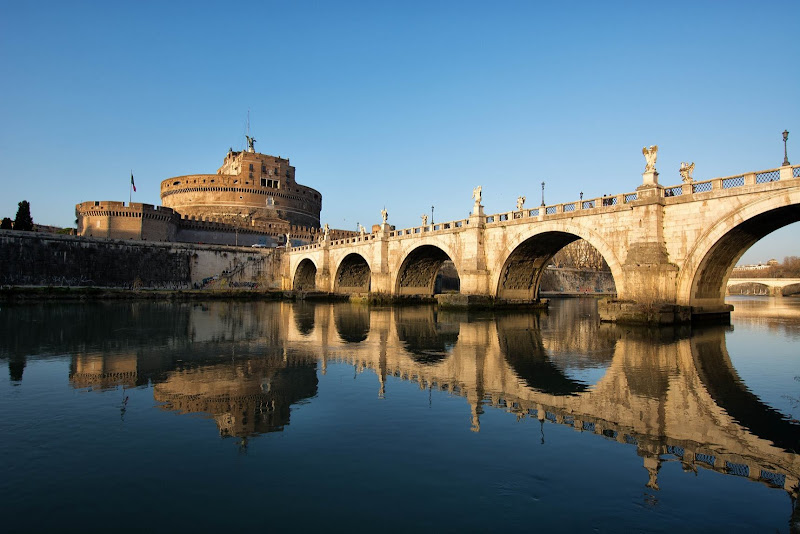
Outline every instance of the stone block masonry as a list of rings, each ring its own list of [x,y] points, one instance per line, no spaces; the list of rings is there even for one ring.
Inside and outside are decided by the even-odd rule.
[[[170,289],[189,289],[211,286],[224,288],[279,289],[280,249],[254,249],[226,246],[117,240],[40,234],[32,232],[0,231],[0,286],[85,286],[115,288]]]

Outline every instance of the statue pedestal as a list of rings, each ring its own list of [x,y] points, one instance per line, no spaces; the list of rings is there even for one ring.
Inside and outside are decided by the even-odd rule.
[[[642,174],[643,182],[642,186],[647,187],[652,187],[658,185],[658,172],[654,170],[650,171],[647,171]]]
[[[474,205],[472,215],[480,216],[484,216],[484,208],[480,203],[476,202]]]

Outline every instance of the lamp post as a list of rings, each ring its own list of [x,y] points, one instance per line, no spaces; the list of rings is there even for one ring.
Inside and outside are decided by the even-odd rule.
[[[543,207],[545,206],[544,197],[545,182],[543,181],[541,184],[542,191],[542,195],[541,206]]]
[[[583,193],[581,190],[580,195],[580,199],[582,202],[583,198]]]
[[[788,137],[789,132],[785,129],[782,133],[784,145],[784,150],[785,154],[783,164],[781,165],[785,166],[789,166],[790,164],[787,154],[787,147],[786,149]]]

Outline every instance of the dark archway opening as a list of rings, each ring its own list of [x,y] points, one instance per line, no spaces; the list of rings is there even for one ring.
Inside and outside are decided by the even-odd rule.
[[[460,279],[453,263],[448,255],[437,247],[430,245],[424,245],[412,251],[406,258],[401,266],[397,283],[397,294],[411,296],[432,296],[437,293],[448,292],[457,292],[460,287]]]
[[[338,293],[354,294],[359,293],[369,293],[371,285],[371,271],[366,260],[360,254],[350,253],[342,261],[339,267],[335,278],[334,291]]]
[[[311,291],[316,289],[316,280],[317,268],[311,260],[305,259],[298,265],[293,282],[293,289],[297,291]]]
[[[532,301],[537,299],[542,275],[551,258],[560,250],[570,243],[580,238],[572,234],[561,232],[547,232],[530,238],[519,245],[509,256],[502,269],[497,291],[497,297],[504,300],[521,301]]]
[[[605,259],[599,251],[587,241],[583,239],[578,239],[567,245],[556,253],[546,265],[541,277],[539,292],[539,296],[549,297],[564,295],[568,296],[585,295],[617,295],[615,280]]]
[[[691,303],[703,305],[705,300],[722,304],[726,290],[727,282],[736,263],[748,249],[758,241],[772,232],[790,224],[800,221],[800,205],[790,205],[765,212],[743,222],[728,232],[717,241],[703,259],[694,276],[691,294]]]

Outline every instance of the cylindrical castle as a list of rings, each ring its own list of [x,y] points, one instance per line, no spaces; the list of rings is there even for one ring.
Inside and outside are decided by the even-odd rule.
[[[214,219],[239,226],[255,221],[284,221],[296,226],[320,228],[321,195],[317,190],[295,183],[295,168],[289,164],[290,160],[249,151],[234,152],[230,149],[221,168],[214,174],[203,174],[174,177],[162,181],[160,195],[163,207],[171,208],[182,215],[206,219]]]

